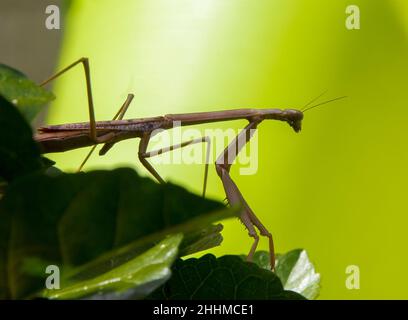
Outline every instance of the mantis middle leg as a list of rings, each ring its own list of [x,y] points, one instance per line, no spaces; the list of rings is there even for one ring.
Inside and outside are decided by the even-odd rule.
[[[200,143],[207,143],[206,158],[205,163],[204,176],[203,189],[202,196],[205,197],[206,188],[207,184],[208,172],[208,168],[210,152],[210,147],[211,143],[210,138],[206,136],[200,138],[194,139],[177,144],[156,150],[147,152],[147,149],[150,138],[150,134],[146,134],[141,140],[139,146],[139,151],[138,155],[140,161],[147,170],[161,183],[165,183],[164,179],[163,179],[155,169],[147,160],[147,158],[185,147],[189,145]]]

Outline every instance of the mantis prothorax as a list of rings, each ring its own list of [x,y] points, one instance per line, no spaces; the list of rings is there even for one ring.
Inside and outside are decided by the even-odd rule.
[[[345,97],[340,97],[305,108],[318,99],[321,95],[308,103],[302,111],[294,109],[242,109],[182,114],[170,114],[156,117],[122,120],[133,98],[133,94],[129,94],[125,102],[111,121],[95,121],[95,115],[92,95],[89,62],[87,58],[81,58],[42,83],[42,86],[64,73],[76,65],[82,63],[85,73],[88,102],[89,122],[83,123],[75,123],[40,127],[35,137],[43,153],[60,152],[89,146],[93,146],[80,168],[84,165],[98,144],[104,144],[98,154],[104,155],[116,142],[135,137],[140,138],[138,155],[139,159],[145,168],[161,183],[166,183],[163,179],[148,161],[150,157],[197,143],[207,142],[207,152],[204,175],[203,196],[205,196],[206,184],[208,172],[208,161],[210,141],[209,137],[203,137],[153,151],[147,151],[149,141],[154,131],[158,129],[170,129],[176,121],[182,126],[192,125],[215,122],[245,119],[249,122],[246,126],[225,149],[221,155],[215,160],[216,171],[222,182],[229,204],[241,207],[240,219],[247,229],[250,237],[255,238],[246,260],[251,261],[256,250],[259,240],[259,236],[255,228],[259,231],[260,235],[267,237],[269,242],[270,267],[274,270],[275,262],[275,255],[272,235],[257,217],[247,203],[230,175],[230,169],[233,162],[246,143],[251,139],[258,125],[264,120],[277,120],[287,122],[295,132],[300,132],[304,111]]]

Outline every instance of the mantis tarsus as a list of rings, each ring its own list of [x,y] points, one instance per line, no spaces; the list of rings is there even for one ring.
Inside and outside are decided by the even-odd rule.
[[[205,123],[245,119],[249,122],[246,126],[225,149],[215,162],[216,170],[222,182],[229,204],[241,206],[240,218],[254,241],[249,252],[247,260],[251,261],[256,250],[259,240],[259,236],[255,228],[257,228],[260,234],[268,238],[271,269],[274,269],[275,261],[274,245],[272,235],[256,216],[247,203],[230,175],[230,170],[232,163],[244,146],[252,137],[259,124],[264,120],[274,119],[287,122],[295,132],[300,132],[304,111],[329,102],[344,98],[342,97],[323,102],[307,108],[302,111],[294,109],[243,109],[183,114],[170,114],[156,117],[122,120],[133,98],[130,93],[112,121],[95,121],[95,117],[91,86],[89,63],[87,58],[81,58],[42,83],[42,86],[64,73],[81,62],[84,67],[88,100],[89,122],[40,127],[35,137],[41,148],[43,153],[60,152],[88,146],[93,146],[81,166],[82,167],[98,144],[104,144],[99,153],[101,155],[105,154],[116,143],[122,140],[136,137],[140,139],[138,155],[141,162],[148,171],[161,183],[166,183],[146,159],[155,155],[181,148],[193,144],[207,142],[207,160],[205,164],[203,195],[205,195],[208,167],[208,154],[210,141],[207,136],[157,150],[148,152],[148,144],[153,132],[158,129],[171,129],[175,120],[182,126],[201,124]],[[319,98],[319,96],[308,103],[305,108]]]

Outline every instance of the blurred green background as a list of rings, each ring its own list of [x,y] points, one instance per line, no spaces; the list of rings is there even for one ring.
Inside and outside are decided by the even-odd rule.
[[[301,107],[324,90],[328,90],[326,98],[348,95],[346,99],[306,113],[302,132],[296,135],[285,123],[265,122],[259,127],[258,171],[256,175],[240,176],[237,166],[232,168],[232,175],[251,207],[273,234],[278,253],[300,247],[306,249],[322,277],[321,299],[407,299],[407,243],[408,205],[406,199],[408,171],[407,127],[408,113],[408,7],[407,1],[279,0],[139,0],[115,1],[71,1],[63,26],[64,37],[59,62],[59,69],[86,55],[90,60],[97,120],[111,119],[130,91],[136,95],[126,117],[131,118],[176,113],[249,107],[272,108]],[[53,124],[88,120],[83,72],[79,67],[56,81],[53,90],[58,98],[51,106],[47,122]],[[137,140],[119,143],[104,157],[93,156],[85,169],[132,166],[147,174],[137,160]],[[157,170],[167,179],[200,193],[202,183],[202,165],[159,165]],[[226,221],[222,247],[212,250],[217,255],[247,253],[252,242],[239,221]],[[76,170],[88,151],[82,149],[64,154],[49,155],[63,169]],[[359,5],[361,12],[361,30],[345,29],[345,10],[348,4]],[[348,290],[345,285],[347,265],[357,265],[360,269],[360,290]],[[211,165],[208,189],[208,196],[222,200],[224,195],[221,183]],[[205,128],[242,128],[245,120],[200,127]],[[260,249],[267,249],[267,241],[261,238]]]

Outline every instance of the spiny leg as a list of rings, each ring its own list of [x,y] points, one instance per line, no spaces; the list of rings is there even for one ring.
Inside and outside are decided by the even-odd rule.
[[[94,141],[99,143],[104,140],[98,139],[96,132],[96,124],[95,117],[93,100],[92,95],[91,81],[90,74],[89,62],[88,58],[83,57],[71,64],[54,75],[41,83],[40,86],[43,86],[66,72],[81,62],[83,66],[85,74],[88,104],[90,123],[90,138]]]
[[[269,246],[270,260],[271,269],[273,270],[275,266],[275,257],[274,246],[273,237],[272,235],[266,228],[259,219],[254,213],[250,207],[246,204],[248,215],[253,225],[255,225],[258,229],[261,235],[267,237],[269,242]]]
[[[275,261],[274,245],[271,233],[267,230],[256,216],[243,197],[237,186],[230,176],[230,168],[236,157],[245,145],[252,137],[258,125],[263,119],[250,119],[250,122],[227,147],[221,155],[216,159],[216,165],[217,173],[221,179],[228,201],[232,205],[240,205],[244,207],[240,217],[241,220],[249,231],[249,235],[254,238],[254,242],[248,255],[248,260],[251,260],[256,249],[259,240],[254,227],[255,225],[260,232],[260,234],[269,238],[269,248],[271,269],[274,269]]]
[[[259,238],[254,228],[255,225],[260,231],[260,234],[269,238],[269,248],[271,269],[273,269],[275,264],[275,258],[274,247],[273,243],[272,236],[261,223],[255,215],[249,206],[239,190],[235,183],[231,178],[228,172],[224,171],[224,168],[217,167],[217,172],[221,178],[223,185],[227,195],[228,201],[231,205],[241,205],[243,209],[240,216],[240,219],[247,229],[249,236],[254,238],[254,242],[248,255],[247,258],[248,261],[252,261],[253,256],[256,250],[258,244]]]
[[[147,148],[150,137],[147,135],[141,139],[139,146],[139,158],[141,162],[150,173],[161,183],[165,183],[164,179],[162,178],[154,168],[146,159],[154,156],[185,147],[189,145],[206,142],[207,144],[206,156],[204,174],[203,191],[202,196],[205,197],[206,187],[207,186],[208,170],[210,151],[211,142],[210,138],[206,136],[204,137],[194,139],[177,144],[155,150],[147,152]]]
[[[122,120],[128,108],[134,97],[134,95],[132,94],[128,94],[127,98],[123,104],[115,115],[112,120],[116,120],[117,119]],[[94,145],[88,153],[87,155],[79,167],[77,171],[78,172],[80,172],[98,145]],[[106,142],[102,148],[100,152],[100,155],[105,153],[116,143],[112,142]],[[113,139],[114,133],[113,136],[111,132],[101,137],[99,137],[100,139],[105,136],[109,137],[108,138],[107,141],[109,141],[112,137]],[[104,151],[103,153],[101,152]]]
[[[247,261],[252,261],[255,252],[259,241],[259,237],[255,229],[253,224],[252,224],[247,212],[245,211],[244,211],[240,218],[241,220],[248,230],[248,232],[249,236],[254,238],[254,242],[253,243],[247,257]]]

